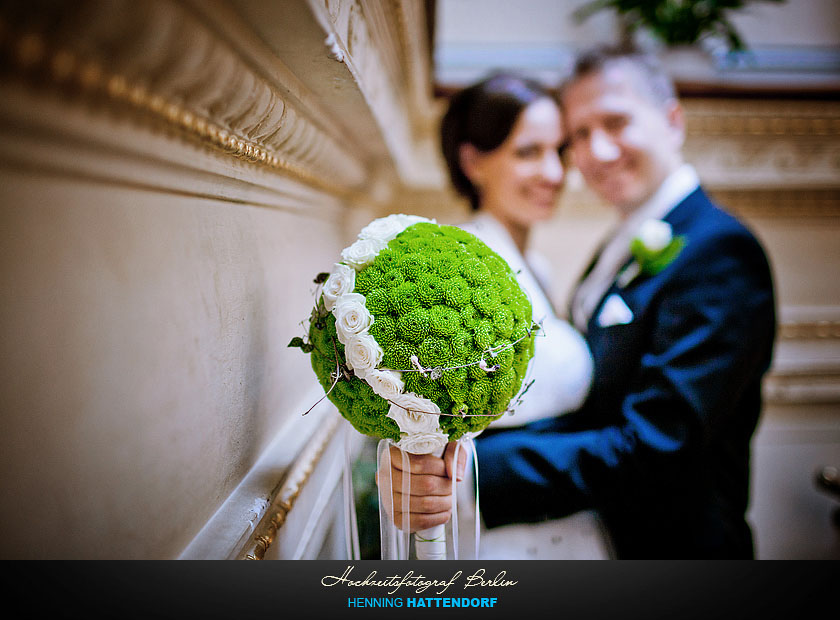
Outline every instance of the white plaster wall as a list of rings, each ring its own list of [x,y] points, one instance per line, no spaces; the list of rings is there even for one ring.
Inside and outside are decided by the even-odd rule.
[[[3,198],[0,209],[0,322],[3,326],[0,342],[0,465],[2,525],[0,555],[5,558],[175,558],[229,495],[285,421],[302,413],[302,397],[316,382],[301,351],[285,347],[311,309],[312,276],[329,265],[343,243],[341,211],[320,209],[308,214],[23,171],[4,165],[0,170]]]
[[[840,533],[834,524],[833,513],[840,509],[840,502],[819,489],[814,482],[816,473],[822,466],[840,466],[840,412],[835,405],[793,405],[783,406],[770,404],[764,409],[759,429],[753,441],[751,506],[747,516],[753,528],[756,558],[765,560],[784,559],[840,559]]]

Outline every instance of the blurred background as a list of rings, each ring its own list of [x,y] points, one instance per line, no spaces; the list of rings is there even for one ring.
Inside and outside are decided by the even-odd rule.
[[[5,559],[346,558],[342,472],[355,461],[360,517],[377,514],[370,502],[369,444],[353,433],[324,400],[303,416],[322,394],[305,356],[285,345],[303,332],[313,301],[315,274],[327,270],[368,220],[394,212],[413,213],[456,225],[470,213],[449,188],[438,152],[438,123],[448,95],[493,69],[512,67],[557,87],[582,47],[631,41],[660,55],[675,77],[688,117],[687,155],[711,195],[750,225],[767,248],[776,279],[780,320],[776,357],[765,385],[765,411],[754,441],[751,522],[760,559],[840,559],[840,498],[836,472],[840,459],[840,5],[833,0],[651,2],[457,0],[89,0],[0,2],[0,324],[0,481],[0,556]],[[533,243],[554,265],[553,302],[564,309],[572,284],[615,218],[570,169],[559,209]]]

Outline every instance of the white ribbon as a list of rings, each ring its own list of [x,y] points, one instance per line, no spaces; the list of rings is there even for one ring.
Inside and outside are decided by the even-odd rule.
[[[474,529],[475,538],[474,545],[474,559],[479,559],[480,535],[480,517],[479,494],[478,465],[478,459],[477,452],[473,438],[471,436],[467,438],[470,449],[473,455],[473,467],[475,480],[474,484],[475,490]]]
[[[344,448],[345,464],[343,478],[344,503],[345,519],[345,541],[347,548],[347,555],[349,559],[360,560],[360,552],[356,511],[355,498],[352,481],[352,470],[350,440],[351,433],[355,432],[350,423],[345,421]]]
[[[381,559],[386,560],[392,560],[407,559],[408,539],[408,512],[406,504],[410,487],[409,477],[405,476],[403,482],[403,529],[396,528],[392,521],[393,509],[393,483],[391,475],[391,455],[389,447],[394,443],[383,439],[377,445],[377,470],[380,474],[378,481],[378,490],[380,521],[380,537]],[[403,453],[403,466],[407,468],[407,454]],[[386,506],[391,508],[390,515],[386,509]]]

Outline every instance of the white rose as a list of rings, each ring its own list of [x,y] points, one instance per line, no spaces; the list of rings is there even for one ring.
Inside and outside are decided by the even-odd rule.
[[[373,318],[365,305],[365,297],[357,293],[346,293],[337,299],[332,310],[336,320],[335,326],[338,338],[345,346],[352,337],[367,330],[373,322]]]
[[[372,336],[368,332],[353,336],[345,345],[345,357],[347,364],[354,372],[359,377],[364,379],[367,373],[373,369],[381,362],[383,354],[383,350]]]
[[[326,281],[322,289],[326,311],[332,311],[338,298],[348,293],[352,292],[355,286],[355,270],[347,265],[341,264],[336,264],[335,268]]]
[[[444,449],[448,441],[448,437],[441,432],[436,432],[432,433],[424,433],[406,434],[401,437],[400,441],[396,444],[400,449],[412,454],[434,454],[438,453]]]
[[[417,223],[423,222],[432,223],[436,223],[435,219],[430,219],[419,216],[402,214],[398,214],[397,217],[402,225],[403,229],[407,228]]]
[[[359,234],[359,239],[377,239],[385,243],[393,239],[407,227],[402,221],[400,215],[391,215],[386,217],[377,219],[373,221],[361,230]]]
[[[661,220],[650,219],[643,222],[640,227],[638,232],[637,237],[648,251],[653,252],[658,252],[666,248],[672,239],[672,230],[670,224]]]
[[[404,388],[404,383],[401,377],[401,373],[397,371],[372,369],[366,373],[364,379],[371,387],[376,394],[389,401],[394,401],[402,395]]]
[[[387,417],[396,421],[402,433],[414,434],[419,433],[432,433],[439,432],[439,419],[440,409],[434,402],[412,392],[408,392],[399,395],[391,405]]]
[[[372,263],[377,255],[387,244],[379,239],[374,239],[359,239],[350,246],[341,252],[341,257],[343,261],[351,266],[357,271],[359,271],[368,265]]]

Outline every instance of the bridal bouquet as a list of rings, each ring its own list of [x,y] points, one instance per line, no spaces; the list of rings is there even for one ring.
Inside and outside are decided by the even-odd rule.
[[[507,411],[524,386],[529,362],[533,355],[535,333],[530,302],[507,263],[478,238],[465,231],[416,216],[397,214],[371,221],[359,234],[357,240],[343,251],[332,272],[319,274],[315,281],[320,287],[309,321],[307,338],[294,338],[290,344],[310,354],[312,367],[328,398],[358,432],[391,442],[407,453],[441,455],[446,443],[475,435]]]

